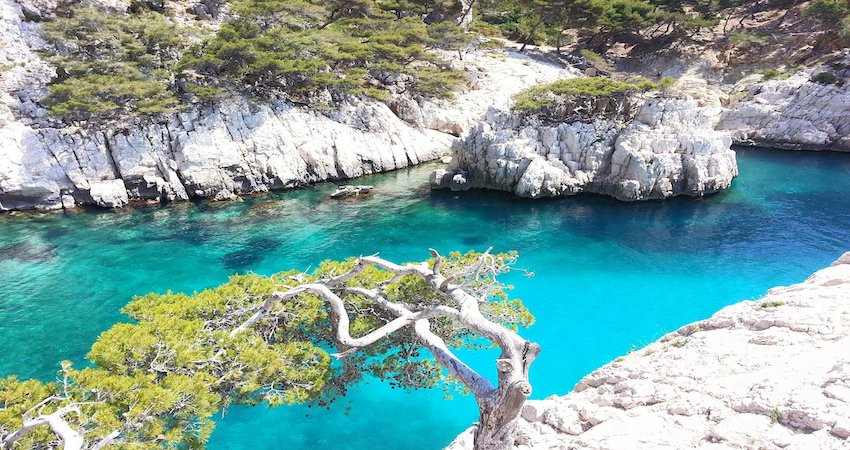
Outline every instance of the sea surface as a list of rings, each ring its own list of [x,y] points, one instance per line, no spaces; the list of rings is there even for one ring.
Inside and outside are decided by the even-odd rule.
[[[625,203],[594,196],[530,201],[499,192],[431,192],[427,186],[429,165],[358,180],[377,187],[368,199],[329,200],[332,184],[221,203],[199,202],[108,211],[92,210],[61,213],[0,215],[0,376],[53,378],[61,359],[85,364],[85,354],[100,332],[125,319],[119,309],[136,294],[169,290],[191,292],[224,283],[232,272],[272,273],[289,268],[308,269],[324,259],[376,253],[400,262],[427,259],[429,246],[444,252],[472,249],[519,250],[519,266],[535,273],[533,278],[510,274],[515,296],[522,298],[537,317],[537,323],[521,333],[542,345],[543,352],[532,368],[533,398],[566,393],[584,375],[611,360],[735,302],[761,297],[769,287],[800,282],[850,249],[850,154],[808,153],[739,149],[740,176],[729,191],[703,199],[681,198],[645,203]],[[301,407],[232,409],[220,420],[209,449],[438,449],[477,419],[473,398],[432,391],[403,392],[374,381],[362,384],[329,410]],[[482,372],[493,375],[493,352],[463,353]]]

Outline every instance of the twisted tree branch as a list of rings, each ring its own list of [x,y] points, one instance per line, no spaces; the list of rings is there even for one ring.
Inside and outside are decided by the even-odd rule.
[[[510,447],[516,424],[522,405],[531,393],[531,386],[528,380],[529,367],[540,352],[539,346],[526,340],[510,329],[485,317],[479,306],[488,294],[486,288],[482,294],[479,284],[482,280],[490,280],[503,271],[498,260],[487,250],[470,265],[453,273],[443,274],[443,258],[435,249],[429,249],[434,260],[433,268],[427,261],[400,265],[374,255],[360,258],[347,273],[321,281],[298,285],[285,292],[276,292],[266,299],[260,310],[231,332],[231,337],[248,328],[269,313],[278,302],[306,293],[318,294],[329,304],[334,321],[337,342],[348,349],[334,355],[339,358],[370,345],[413,323],[415,332],[441,365],[476,396],[481,414],[481,422],[475,434],[476,448],[501,449]],[[502,350],[497,362],[498,382],[496,386],[460,360],[448,347],[440,336],[431,331],[430,318],[449,317],[468,329],[485,337]],[[381,294],[386,285],[408,275],[415,276],[425,281],[434,292],[450,299],[452,305],[438,305],[414,312],[409,305],[389,301]],[[378,328],[356,339],[350,335],[350,317],[340,293],[356,294],[372,300],[395,318]],[[347,282],[371,266],[394,274],[390,281],[378,284],[378,289],[343,286]],[[471,287],[478,295],[470,293]]]
[[[12,449],[13,445],[35,428],[46,425],[63,441],[63,450],[82,450],[85,442],[83,438],[83,434],[72,428],[63,418],[64,415],[73,412],[80,413],[78,405],[70,405],[59,409],[51,414],[44,415],[40,415],[34,418],[28,418],[25,414],[21,428],[9,435],[0,442],[0,449]],[[50,397],[35,407],[41,407],[48,402],[57,399],[54,397]]]

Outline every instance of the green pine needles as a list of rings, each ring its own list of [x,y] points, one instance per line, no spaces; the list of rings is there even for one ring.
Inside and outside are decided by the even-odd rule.
[[[99,10],[83,6],[64,7],[57,18],[44,25],[43,35],[56,49],[50,59],[59,67],[45,100],[51,114],[73,121],[124,118],[131,116],[169,112],[187,104],[214,99],[229,94],[249,94],[264,98],[274,97],[314,105],[328,93],[336,99],[346,95],[363,95],[378,99],[404,92],[423,97],[447,98],[466,81],[463,73],[454,69],[433,50],[457,50],[472,43],[472,35],[448,21],[425,25],[423,15],[439,6],[441,2],[278,0],[237,0],[231,3],[232,15],[214,34],[192,27],[179,26],[166,13],[138,7],[129,12]],[[450,11],[454,1],[443,7]]]
[[[171,111],[177,106],[178,100],[174,86],[175,75],[171,70],[189,33],[187,29],[180,27],[161,14],[149,11],[132,14],[104,11],[81,6],[73,6],[60,11],[60,16],[44,25],[42,35],[58,50],[48,59],[57,66],[57,76],[48,87],[48,96],[44,101],[52,115],[78,120],[96,117],[113,119],[127,116]]]
[[[619,81],[606,77],[590,77],[588,78],[575,78],[560,80],[547,84],[530,87],[513,96],[514,103],[512,107],[514,111],[530,112],[545,109],[566,98],[573,97],[602,97],[635,92],[647,92],[662,89],[674,84],[675,80],[669,77],[665,77],[657,83],[642,77],[631,78],[625,81]]]
[[[346,393],[346,389],[366,376],[376,377],[402,389],[456,387],[455,380],[425,351],[412,326],[403,327],[366,346],[352,349],[338,348],[337,323],[326,298],[307,290],[270,304],[274,293],[286,292],[309,283],[325,283],[338,292],[350,319],[350,336],[364,336],[397,318],[391,312],[356,289],[381,289],[387,301],[417,310],[445,305],[446,297],[416,275],[399,275],[371,266],[337,282],[341,274],[352,273],[358,262],[350,259],[343,261],[324,261],[314,272],[287,271],[268,277],[253,274],[233,276],[227,284],[190,295],[171,293],[140,295],[122,310],[134,321],[115,325],[100,336],[88,355],[91,365],[81,370],[64,361],[56,381],[20,380],[14,377],[0,378],[0,448],[56,448],[61,445],[59,432],[43,423],[21,433],[25,422],[56,416],[77,433],[84,433],[85,445],[65,448],[97,448],[104,441],[114,448],[152,449],[171,448],[203,448],[214,427],[213,415],[231,405],[287,405],[308,403],[324,406]],[[464,285],[482,299],[480,311],[490,322],[514,329],[529,326],[535,319],[521,302],[506,295],[510,287],[496,281],[496,273],[506,272],[517,256],[513,253],[486,256],[492,272],[483,272],[474,265],[485,256],[479,253],[454,253],[441,259],[442,272],[468,278]],[[450,347],[481,348],[481,337],[450,317],[430,318],[431,329]],[[331,349],[342,352],[344,358],[332,360]],[[435,269],[434,258],[425,263]]]

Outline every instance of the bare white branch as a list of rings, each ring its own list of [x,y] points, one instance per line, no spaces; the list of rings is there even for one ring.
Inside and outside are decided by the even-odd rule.
[[[82,450],[85,442],[82,433],[72,428],[63,418],[64,415],[73,412],[79,413],[79,408],[75,405],[70,405],[59,409],[51,414],[44,415],[40,415],[34,418],[30,418],[24,415],[22,427],[5,438],[0,443],[0,449],[6,450],[12,449],[15,443],[34,429],[43,426],[47,426],[63,441],[63,450]],[[56,400],[56,397],[52,397],[35,406],[43,406],[49,401]]]
[[[513,331],[486,318],[478,305],[488,294],[486,289],[477,289],[504,271],[496,257],[490,254],[491,247],[470,265],[456,270],[448,276],[443,274],[443,258],[435,249],[430,250],[434,260],[433,269],[427,261],[400,265],[374,255],[359,258],[352,269],[344,274],[321,281],[298,285],[285,292],[276,292],[267,299],[256,313],[231,332],[232,336],[250,327],[270,312],[278,302],[309,292],[320,295],[329,305],[335,322],[337,342],[348,349],[334,355],[339,358],[345,357],[357,349],[371,345],[399,330],[412,324],[417,335],[442,366],[455,378],[469,388],[478,400],[481,416],[475,435],[475,449],[509,449],[513,444],[513,435],[522,405],[531,393],[531,386],[528,380],[528,369],[541,350],[539,346],[526,340]],[[442,338],[432,331],[429,318],[448,317],[488,339],[502,350],[497,362],[498,382],[496,386],[460,360],[448,347]],[[388,301],[381,293],[387,283],[379,284],[378,289],[343,286],[371,265],[393,274],[390,283],[410,274],[427,282],[433,291],[450,299],[453,305],[439,305],[416,311],[407,305]],[[371,299],[395,318],[363,336],[355,338],[350,335],[350,317],[342,297],[345,293],[359,295]],[[482,299],[468,291],[474,285]]]

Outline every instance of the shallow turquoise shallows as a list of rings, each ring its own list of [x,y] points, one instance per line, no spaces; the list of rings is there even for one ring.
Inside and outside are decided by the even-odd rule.
[[[368,199],[329,200],[332,184],[227,203],[190,203],[124,210],[0,216],[0,376],[16,373],[24,377],[50,378],[64,358],[84,364],[84,355],[99,333],[123,318],[118,310],[136,294],[165,290],[192,291],[221,284],[231,273],[251,271],[266,274],[289,268],[309,269],[323,259],[378,252],[394,260],[426,259],[428,246],[443,251],[473,249],[520,250],[520,266],[536,272],[533,278],[511,275],[515,295],[525,300],[538,322],[522,334],[540,343],[544,351],[531,370],[535,399],[566,392],[586,373],[689,322],[706,317],[727,304],[760,296],[771,286],[800,282],[850,248],[850,154],[739,150],[740,176],[730,191],[708,198],[629,204],[593,196],[531,201],[496,192],[430,192],[427,187],[428,166],[363,179],[377,188]],[[449,401],[439,391],[401,392],[375,381],[362,385],[328,411],[305,408],[233,408],[220,420],[209,447],[213,449],[436,449],[444,445],[477,418],[473,399],[462,396]],[[494,353],[465,354],[481,370],[492,375]]]

